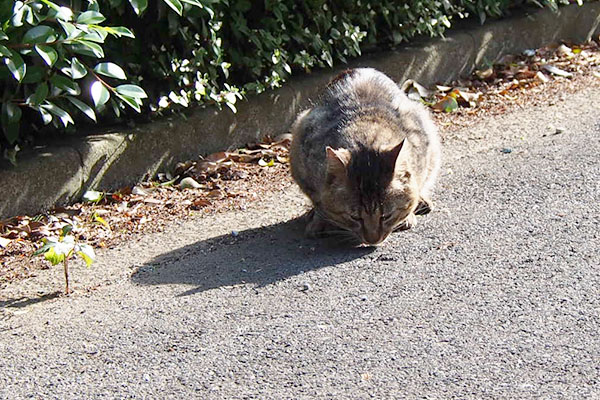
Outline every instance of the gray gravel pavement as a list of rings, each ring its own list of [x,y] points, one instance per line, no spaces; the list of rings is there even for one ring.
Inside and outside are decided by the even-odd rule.
[[[62,285],[57,268],[4,290],[0,326],[0,397],[54,399],[131,398],[264,399],[534,398],[561,399],[600,398],[600,106],[600,89],[596,86],[553,105],[534,107],[499,117],[487,118],[474,128],[449,134],[444,142],[445,162],[432,214],[420,218],[416,229],[396,234],[377,249],[347,249],[333,243],[303,239],[297,218],[306,208],[298,189],[282,193],[243,213],[231,213],[174,226],[171,232],[144,237],[119,249],[103,251],[92,270],[77,269],[72,273],[79,293],[67,298],[35,298],[37,292]]]

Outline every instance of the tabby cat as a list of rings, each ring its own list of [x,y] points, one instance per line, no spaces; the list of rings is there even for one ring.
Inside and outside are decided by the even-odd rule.
[[[362,68],[344,71],[329,84],[318,104],[300,114],[292,127],[293,136],[290,155],[291,170],[293,177],[305,194],[311,199],[313,206],[306,229],[307,235],[313,237],[338,233],[364,244],[375,245],[385,240],[391,232],[410,228],[416,224],[415,215],[428,213],[431,209],[431,192],[440,168],[440,144],[437,131],[427,111],[419,104],[410,100],[390,78],[375,69]]]

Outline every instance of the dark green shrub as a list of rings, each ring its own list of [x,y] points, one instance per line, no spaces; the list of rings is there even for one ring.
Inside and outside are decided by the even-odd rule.
[[[439,36],[457,19],[475,16],[484,21],[486,17],[499,17],[515,6],[527,4],[556,8],[560,4],[569,4],[568,0],[524,0],[516,2],[505,0],[418,0],[405,1],[377,0],[266,0],[254,3],[249,0],[73,0],[69,1],[26,0],[13,2],[5,1],[0,6],[0,55],[4,62],[0,67],[1,124],[4,135],[0,141],[6,157],[14,153],[14,145],[29,138],[24,132],[47,132],[46,124],[58,131],[66,131],[78,122],[127,116],[131,111],[160,113],[185,108],[193,104],[225,104],[235,111],[235,103],[247,93],[257,93],[280,86],[292,73],[331,66],[357,56],[366,48],[381,48],[407,41],[418,35]]]

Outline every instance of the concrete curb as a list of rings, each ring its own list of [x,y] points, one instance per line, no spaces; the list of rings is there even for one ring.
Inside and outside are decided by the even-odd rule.
[[[451,31],[444,39],[419,40],[397,49],[363,57],[335,69],[293,79],[281,89],[260,95],[240,104],[236,115],[227,110],[219,111],[213,108],[195,110],[186,120],[173,118],[155,122],[127,131],[96,135],[67,142],[63,145],[40,148],[21,156],[18,167],[0,170],[0,219],[22,214],[30,214],[77,200],[84,191],[91,189],[109,190],[134,183],[147,176],[170,168],[177,162],[227,148],[233,148],[266,135],[276,136],[287,131],[297,114],[339,70],[350,67],[369,66],[381,70],[398,82],[411,78],[425,85],[452,80],[470,73],[477,66],[485,62],[498,60],[503,55],[541,46],[560,40],[586,41],[600,32],[600,2],[590,2],[580,7],[573,5],[562,7],[557,14],[547,10],[537,10],[510,18]]]

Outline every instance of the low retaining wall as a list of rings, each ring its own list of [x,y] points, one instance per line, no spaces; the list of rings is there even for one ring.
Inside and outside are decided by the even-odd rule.
[[[600,33],[600,2],[589,2],[580,7],[573,5],[562,7],[557,14],[547,10],[537,10],[510,18],[451,31],[444,39],[419,40],[394,50],[365,56],[337,68],[291,79],[283,88],[256,96],[238,105],[238,114],[233,114],[227,109],[206,108],[193,111],[187,119],[173,117],[125,131],[109,133],[68,141],[61,145],[38,148],[26,154],[20,154],[18,167],[0,170],[0,219],[22,214],[32,214],[59,205],[77,200],[84,191],[91,189],[108,190],[135,183],[145,177],[170,168],[177,162],[224,149],[237,147],[266,135],[274,136],[286,132],[297,114],[340,69],[367,66],[381,70],[398,82],[411,78],[425,85],[449,81],[468,74],[478,65],[497,60],[503,55],[539,47],[560,40],[584,41]]]

